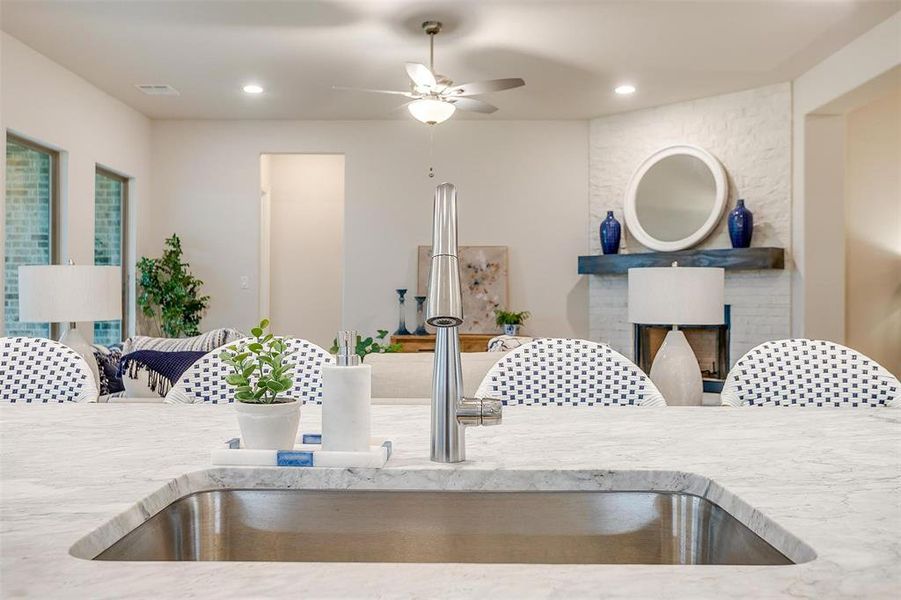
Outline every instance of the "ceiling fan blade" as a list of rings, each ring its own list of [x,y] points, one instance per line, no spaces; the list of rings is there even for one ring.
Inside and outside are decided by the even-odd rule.
[[[489,114],[498,110],[498,108],[484,101],[472,98],[451,98],[447,100],[460,110]]]
[[[507,78],[460,84],[449,88],[442,93],[451,96],[467,96],[476,95],[516,88],[526,85],[522,78]]]
[[[417,100],[411,100],[403,103],[394,108],[389,112],[394,113],[400,112],[406,110],[409,105],[416,101]]]
[[[390,90],[348,87],[342,86],[333,86],[332,89],[346,91],[352,91],[370,93],[390,94],[395,95],[400,95],[412,98],[417,97],[410,92]]]
[[[434,87],[438,84],[434,75],[425,65],[418,63],[411,63],[409,62],[405,64],[407,73],[411,79],[417,86]]]

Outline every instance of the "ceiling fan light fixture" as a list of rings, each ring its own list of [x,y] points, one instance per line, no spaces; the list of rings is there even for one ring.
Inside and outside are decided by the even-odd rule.
[[[444,122],[454,114],[456,107],[451,103],[436,99],[431,99],[427,98],[413,101],[407,105],[408,110],[413,117],[419,121],[426,124],[432,125]]]

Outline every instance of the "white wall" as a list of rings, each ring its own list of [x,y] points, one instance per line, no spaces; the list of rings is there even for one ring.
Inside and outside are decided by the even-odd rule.
[[[213,300],[203,327],[229,326],[246,327],[258,318],[260,154],[268,153],[334,153],[346,156],[343,326],[371,333],[378,328],[396,328],[396,287],[416,288],[416,246],[430,243],[432,196],[436,183],[451,180],[459,190],[460,245],[506,245],[510,247],[510,308],[533,312],[525,331],[532,334],[583,337],[587,334],[587,283],[576,274],[576,257],[588,250],[585,214],[588,206],[587,123],[574,121],[452,121],[435,128],[434,163],[438,176],[429,179],[429,128],[411,120],[331,122],[291,121],[154,121],[152,148],[154,175],[152,193],[156,209],[145,227],[157,246],[174,231],[182,237],[188,259]],[[239,284],[241,275],[250,277],[250,289],[242,290]]]
[[[793,81],[793,165],[792,170],[793,192],[793,261],[795,265],[792,286],[792,335],[827,339],[835,334],[834,323],[844,319],[844,303],[821,303],[822,293],[834,298],[844,297],[843,281],[833,280],[829,286],[820,277],[833,268],[831,246],[836,243],[831,229],[817,230],[815,213],[824,212],[843,214],[843,202],[834,194],[824,197],[809,189],[810,181],[828,176],[833,163],[828,160],[820,165],[817,149],[807,149],[809,115],[842,115],[846,106],[833,104],[837,99],[845,97],[901,64],[901,12],[898,12]]]
[[[844,175],[845,163],[844,146],[845,124],[843,116],[823,115],[807,115],[805,119],[804,138],[805,152],[808,174],[805,178],[805,196],[815,200],[807,204],[803,216],[805,232],[809,232],[805,239],[812,249],[805,264],[803,287],[806,306],[804,326],[805,337],[831,341],[841,344],[845,343],[845,272]]]
[[[901,88],[897,87],[877,100],[847,114],[845,188],[846,262],[846,344],[871,357],[882,364],[897,376],[901,376]]]
[[[263,155],[261,168],[269,173],[263,177],[263,190],[269,192],[270,203],[268,237],[263,239],[262,253],[269,255],[270,292],[268,313],[273,330],[281,334],[305,338],[327,349],[341,326],[343,302],[343,239],[345,164],[343,155],[278,155]]]
[[[0,71],[0,125],[3,129],[61,152],[61,259],[71,259],[80,264],[93,264],[93,213],[95,168],[99,165],[133,179],[129,186],[130,236],[130,257],[143,251],[146,238],[142,229],[135,227],[135,223],[147,222],[149,213],[150,122],[146,117],[94,87],[86,81],[6,34],[0,31],[0,52],[2,63]],[[86,336],[93,334],[90,327],[81,329]],[[5,175],[5,151],[0,169]],[[6,198],[0,204],[1,215]],[[4,248],[0,245],[0,260]],[[0,328],[3,320],[0,311]]]
[[[600,254],[600,241],[594,233],[609,209],[624,224],[623,211],[624,195],[631,176],[645,158],[660,148],[675,144],[691,144],[705,148],[720,160],[729,176],[730,192],[726,211],[733,209],[737,198],[744,198],[748,209],[754,213],[755,227],[752,245],[783,247],[790,253],[791,209],[791,96],[789,84],[780,84],[747,91],[605,117],[590,121],[590,176],[591,252]],[[731,357],[733,362],[757,343],[788,336],[790,328],[790,271],[785,270],[726,272],[726,301],[732,308]],[[627,316],[627,276],[590,276],[590,339],[609,343],[622,354],[632,357],[632,327]],[[725,248],[730,246],[725,214],[713,233],[698,247],[707,248]],[[623,225],[628,252],[647,251],[630,236]]]

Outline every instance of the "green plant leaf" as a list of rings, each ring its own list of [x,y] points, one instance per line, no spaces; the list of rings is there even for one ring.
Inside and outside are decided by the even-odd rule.
[[[247,385],[247,379],[243,376],[239,374],[231,374],[226,377],[226,381],[229,385],[236,386],[240,386]]]
[[[267,318],[263,318],[260,323],[259,326],[260,329],[265,329],[269,327],[270,323],[270,322]]]
[[[254,337],[258,338],[262,337],[263,333],[263,330],[258,327],[256,327],[251,329],[251,333]]]

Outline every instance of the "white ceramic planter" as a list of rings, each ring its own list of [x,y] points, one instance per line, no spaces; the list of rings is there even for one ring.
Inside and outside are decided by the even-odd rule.
[[[520,325],[505,324],[503,327],[504,333],[505,335],[514,337],[518,336],[519,332]]]
[[[250,449],[292,450],[296,440],[300,417],[300,401],[294,401],[269,404],[254,404],[239,402],[235,403],[241,435],[244,447]]]

